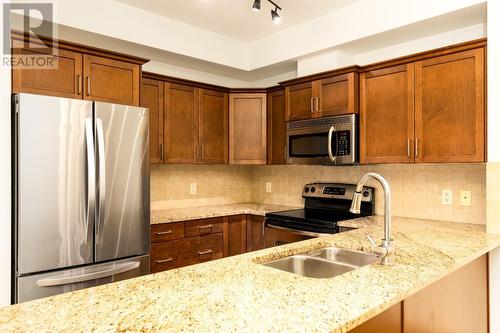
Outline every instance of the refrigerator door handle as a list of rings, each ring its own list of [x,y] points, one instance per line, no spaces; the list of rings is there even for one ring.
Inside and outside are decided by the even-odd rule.
[[[87,206],[85,212],[85,244],[89,244],[92,242],[93,230],[93,224],[95,217],[95,210],[96,182],[95,177],[96,173],[95,166],[95,159],[93,127],[92,118],[86,118],[85,123],[86,152],[87,164]]]
[[[103,128],[102,120],[96,117],[97,140],[98,162],[98,181],[99,197],[97,211],[96,238],[96,242],[98,245],[102,243],[103,239],[103,227],[105,210],[106,190],[106,171],[105,150],[105,146]]]
[[[140,262],[136,261],[122,264],[114,266],[114,267],[95,272],[72,276],[68,276],[43,279],[36,281],[37,286],[42,287],[50,287],[76,283],[88,281],[111,276],[129,271],[137,268],[140,266]]]

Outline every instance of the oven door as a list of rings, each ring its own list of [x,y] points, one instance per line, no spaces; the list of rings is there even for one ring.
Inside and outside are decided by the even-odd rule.
[[[332,165],[350,165],[358,162],[358,124],[357,115],[347,115],[310,120],[290,122],[287,125],[287,164]]]
[[[274,219],[266,218],[264,225],[263,233],[264,239],[265,248],[273,247],[291,243],[297,242],[309,239],[324,236],[325,234],[316,233],[308,231],[300,230],[292,228],[285,227],[281,225],[273,224]]]

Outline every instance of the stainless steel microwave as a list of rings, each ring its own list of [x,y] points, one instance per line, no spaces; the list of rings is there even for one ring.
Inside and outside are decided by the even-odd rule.
[[[358,115],[354,114],[287,122],[287,164],[335,165],[349,165],[356,164],[359,158],[358,129]]]

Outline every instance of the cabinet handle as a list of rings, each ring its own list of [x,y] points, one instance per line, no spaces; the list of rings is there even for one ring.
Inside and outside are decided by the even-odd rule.
[[[408,138],[407,141],[407,157],[411,157],[411,139]]]
[[[195,147],[194,155],[194,159],[197,160],[199,159],[199,147],[197,144]]]
[[[170,262],[174,260],[174,259],[170,257],[168,258],[154,261],[158,264],[160,264]]]
[[[319,112],[319,107],[320,97],[316,97],[316,106],[315,111],[318,112]]]
[[[418,152],[418,143],[419,139],[417,137],[415,140],[415,157],[418,157],[419,153]]]
[[[204,255],[210,254],[214,251],[210,249],[208,250],[202,251],[198,251],[198,254],[201,255],[199,256]]]
[[[310,111],[311,113],[314,112],[314,97],[311,97],[310,106]]]
[[[161,161],[163,161],[164,151],[163,144],[160,144],[160,153],[159,151],[160,156],[159,157]]]
[[[86,77],[87,83],[87,90],[86,95],[89,96],[91,95],[91,80],[89,76]]]
[[[156,235],[165,235],[172,234],[172,232],[170,229],[169,231],[155,232]]]
[[[203,145],[200,145],[200,159],[204,160],[202,159],[204,159],[204,152]]]
[[[78,74],[77,77],[77,94],[80,95],[82,94],[82,81],[81,83],[82,78],[80,74]]]
[[[210,225],[200,226],[199,225],[199,230],[200,232],[205,229],[209,229],[209,231],[210,233],[213,227],[213,226],[211,223]]]

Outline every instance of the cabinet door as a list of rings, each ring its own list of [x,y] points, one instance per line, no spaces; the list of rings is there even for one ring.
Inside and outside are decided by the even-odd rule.
[[[318,96],[315,115],[320,117],[347,114],[358,113],[358,94],[357,73],[350,73],[321,80],[315,82],[315,96]]]
[[[197,124],[198,92],[196,88],[189,86],[171,83],[165,83],[165,90],[164,97],[165,101],[164,124],[164,147],[165,152],[164,163],[197,163],[198,152],[197,147],[197,135],[198,137]]]
[[[311,81],[306,83],[298,84],[286,87],[286,100],[287,120],[291,121],[292,120],[308,119],[313,117],[313,85]]]
[[[485,160],[485,84],[484,49],[481,48],[415,62],[416,91],[415,103],[416,117],[416,162],[481,162]]]
[[[229,216],[224,219],[224,230],[223,234],[224,242],[224,257],[246,253],[247,244],[246,215],[238,215],[236,216]]]
[[[26,69],[13,67],[12,74],[12,89],[13,93],[25,93],[40,94],[61,97],[78,99],[82,99],[82,54],[75,52],[59,49],[57,57],[57,69]],[[26,49],[14,49],[14,54],[25,56],[29,56],[44,55],[44,53]]]
[[[404,300],[403,320],[405,333],[418,333],[422,332],[431,333],[449,332],[460,333],[484,333],[488,332],[488,285],[487,256],[485,255],[479,258],[412,296]]]
[[[248,252],[260,250],[265,248],[264,243],[263,228],[264,220],[264,216],[247,215],[247,247],[246,251]]]
[[[266,148],[266,93],[261,94],[230,94],[229,124],[230,130],[229,140],[230,153],[230,164],[266,164],[267,157]]]
[[[140,79],[140,65],[93,55],[84,55],[84,74],[85,78],[84,89],[84,99],[98,101],[120,104],[138,106],[140,103],[139,97]]]
[[[410,163],[414,161],[413,145],[414,133],[414,64],[408,64],[377,70],[360,74],[360,163]]]
[[[268,164],[286,164],[286,149],[287,145],[286,132],[286,121],[285,98],[284,90],[277,91],[271,92],[267,95],[268,100],[267,140],[268,160]]]
[[[161,81],[149,79],[143,79],[142,81],[141,106],[149,108],[149,145],[150,163],[154,164],[163,163],[163,120],[164,98],[163,96],[164,92],[163,84]]]
[[[227,164],[228,160],[228,94],[216,91],[204,89],[199,89],[199,150],[199,162],[207,164]]]
[[[375,317],[365,322],[359,326],[352,330],[348,331],[348,333],[377,333],[381,332],[386,333],[402,333],[402,303],[398,303]]]

